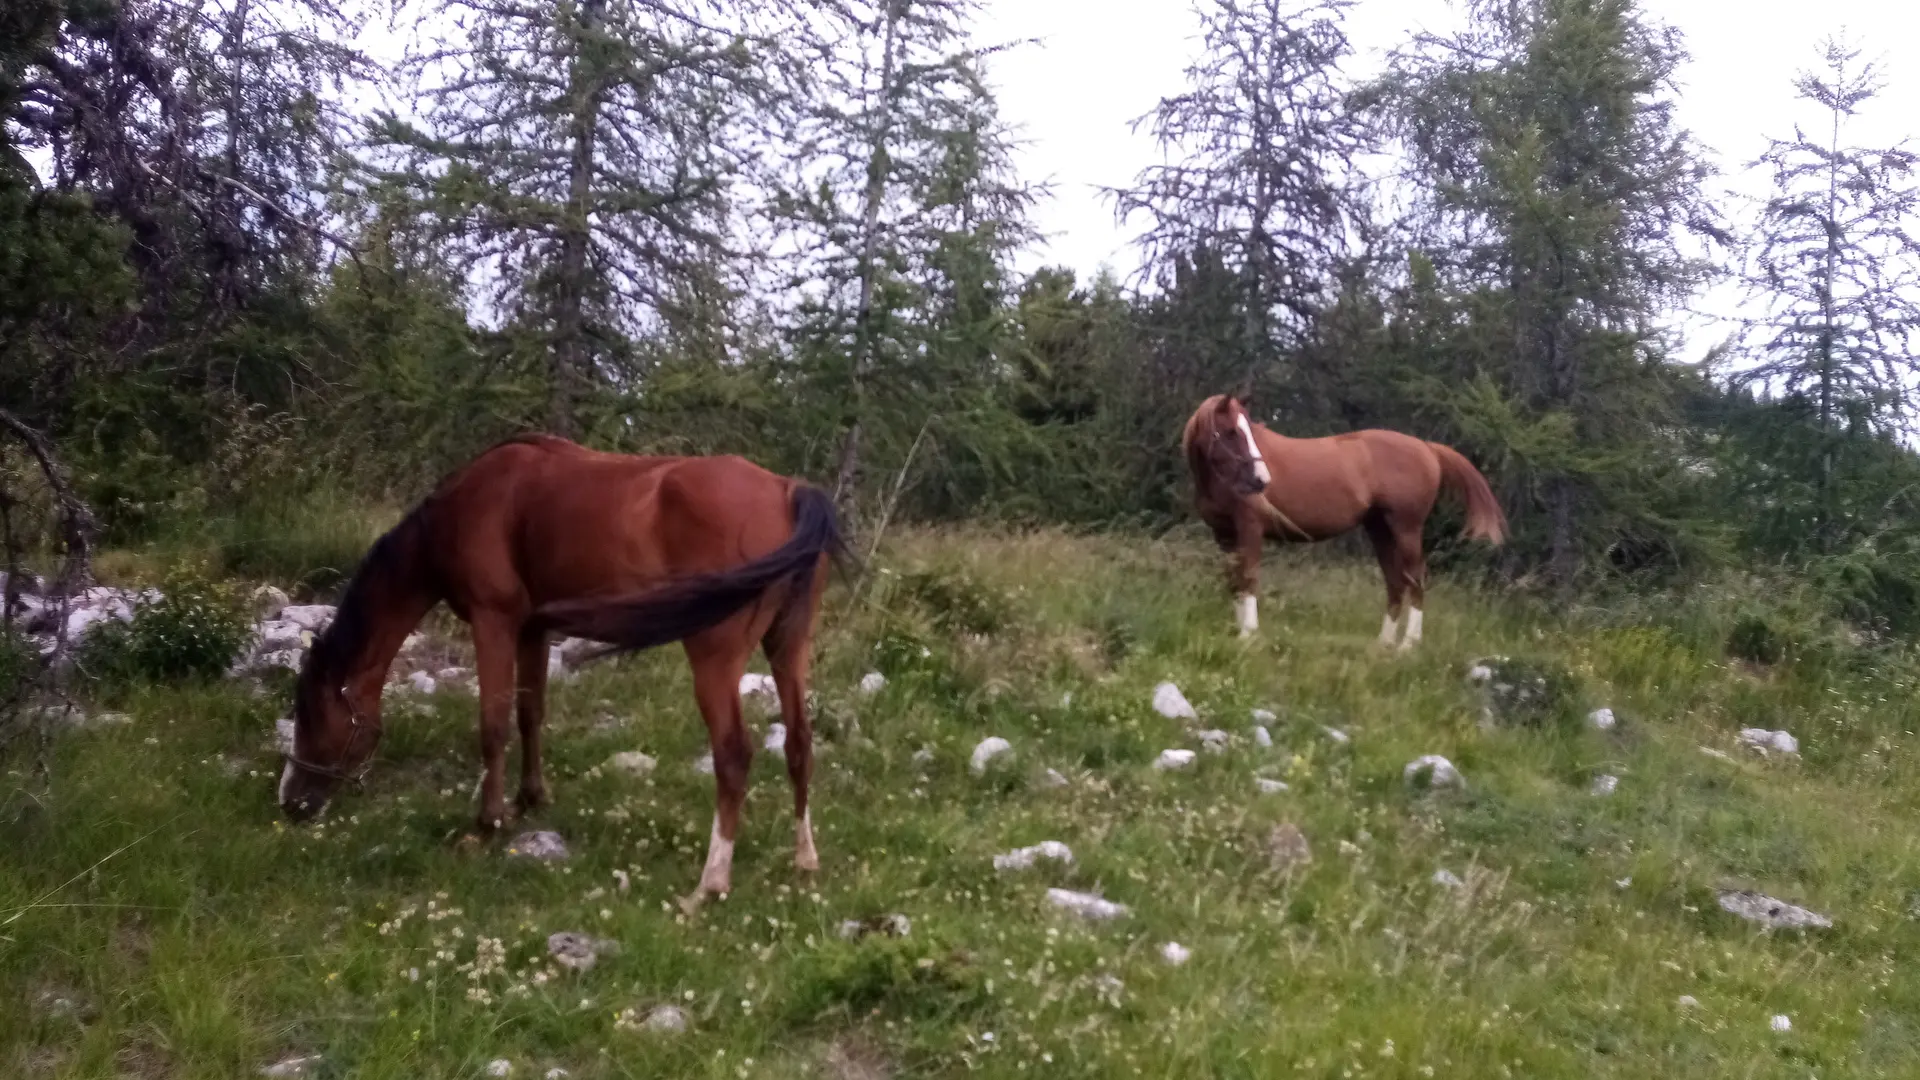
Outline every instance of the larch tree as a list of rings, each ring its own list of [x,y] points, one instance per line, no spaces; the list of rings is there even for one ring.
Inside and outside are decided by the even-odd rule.
[[[1211,263],[1230,276],[1234,303],[1230,340],[1208,366],[1234,383],[1270,381],[1276,364],[1307,340],[1362,213],[1356,196],[1354,160],[1366,146],[1365,132],[1349,101],[1340,65],[1352,54],[1343,21],[1351,0],[1211,0],[1201,7],[1201,51],[1187,69],[1189,88],[1135,123],[1149,127],[1167,162],[1144,170],[1131,187],[1109,192],[1122,221],[1144,216],[1144,272],[1169,290],[1191,287],[1194,267]]]
[[[658,331],[663,310],[680,306],[686,280],[727,266],[736,234],[738,183],[767,150],[762,135],[785,119],[800,50],[780,33],[799,24],[783,2],[724,4],[701,0],[570,0],[551,6],[484,0],[458,0],[431,15],[441,34],[434,46],[411,57],[403,69],[420,103],[418,118],[386,113],[378,134],[389,147],[401,151],[423,207],[473,276],[489,284],[495,312],[531,334],[544,359],[550,428],[561,434],[579,434],[582,408],[594,390],[626,379],[619,362],[629,341]]]
[[[1913,230],[1920,213],[1920,156],[1904,143],[1870,148],[1848,142],[1846,127],[1884,87],[1878,69],[1841,41],[1829,40],[1821,46],[1822,69],[1800,73],[1793,83],[1800,98],[1826,113],[1824,129],[1775,140],[1753,166],[1770,174],[1772,193],[1760,204],[1745,283],[1760,311],[1749,327],[1748,365],[1736,378],[1804,406],[1818,432],[1815,529],[1828,544],[1835,528],[1832,487],[1836,453],[1849,436],[1898,433],[1905,429],[1916,370],[1913,339],[1920,330],[1920,239]]]
[[[1504,464],[1509,486],[1546,511],[1546,562],[1554,580],[1569,582],[1592,547],[1605,547],[1654,515],[1644,496],[1661,485],[1649,478],[1675,456],[1658,441],[1671,420],[1671,336],[1661,320],[1684,305],[1709,274],[1699,238],[1720,235],[1702,188],[1708,172],[1692,140],[1675,122],[1673,76],[1684,55],[1678,34],[1643,15],[1636,0],[1478,0],[1469,29],[1453,37],[1424,36],[1395,57],[1381,96],[1423,199],[1414,235],[1440,283],[1465,299],[1470,326],[1451,332],[1459,351],[1444,378],[1459,427]]]

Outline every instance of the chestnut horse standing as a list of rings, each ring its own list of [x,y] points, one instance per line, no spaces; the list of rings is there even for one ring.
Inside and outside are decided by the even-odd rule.
[[[523,753],[517,803],[523,811],[548,802],[540,754],[550,634],[567,634],[603,642],[615,653],[683,641],[713,753],[718,800],[707,859],[692,902],[730,891],[731,861],[753,748],[743,721],[739,685],[754,647],[765,648],[787,730],[785,754],[794,794],[797,868],[818,868],[810,827],[811,731],[806,706],[810,643],[830,557],[843,550],[831,502],[824,493],[735,457],[641,457],[594,452],[560,438],[530,434],[493,447],[453,474],[372,546],[299,674],[294,707],[295,737],[278,790],[282,808],[297,821],[318,815],[340,782],[364,776],[381,734],[380,704],[388,669],[404,640],[437,603],[444,602],[472,628],[480,693],[479,830],[489,835],[505,822],[504,777],[510,714],[516,711]]]
[[[1420,641],[1426,572],[1422,530],[1443,485],[1463,498],[1467,508],[1466,536],[1499,545],[1506,535],[1506,518],[1484,478],[1466,458],[1449,447],[1392,431],[1371,429],[1322,438],[1298,439],[1282,436],[1252,422],[1242,403],[1230,395],[1216,395],[1204,401],[1185,426],[1182,446],[1195,484],[1197,509],[1223,550],[1238,554],[1230,570],[1241,636],[1257,629],[1256,594],[1260,561],[1265,539],[1308,542],[1330,539],[1363,525],[1374,546],[1385,581],[1388,602],[1380,636],[1382,644],[1394,646],[1403,602],[1411,595],[1402,650]]]

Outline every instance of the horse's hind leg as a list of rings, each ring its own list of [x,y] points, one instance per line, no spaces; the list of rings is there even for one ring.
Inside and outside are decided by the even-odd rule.
[[[685,906],[695,907],[706,897],[730,893],[732,859],[753,751],[742,717],[739,684],[751,646],[735,619],[689,638],[684,645],[693,669],[696,698],[709,732],[716,785],[716,811],[711,832],[709,850],[698,887]]]
[[[1365,518],[1365,527],[1376,553],[1387,593],[1387,605],[1379,637],[1380,644],[1389,647],[1394,646],[1398,632],[1398,623],[1406,585],[1401,549],[1397,536],[1382,513],[1375,511]],[[1409,630],[1416,624],[1410,617]]]
[[[813,761],[811,724],[806,699],[810,666],[811,634],[820,603],[823,569],[808,585],[806,594],[792,596],[763,639],[776,687],[786,731],[785,755],[794,798],[795,828],[795,867],[801,871],[814,872],[820,867],[810,824],[809,793]]]
[[[524,812],[546,805],[550,799],[543,775],[542,742],[548,670],[548,643],[545,633],[523,631],[517,646],[517,718],[522,747],[520,788],[515,803]]]

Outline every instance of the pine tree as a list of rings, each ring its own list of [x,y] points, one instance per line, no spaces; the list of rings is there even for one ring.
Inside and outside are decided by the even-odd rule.
[[[1760,207],[1746,284],[1763,312],[1749,327],[1751,364],[1735,381],[1774,391],[1809,410],[1818,441],[1816,532],[1830,545],[1836,527],[1832,491],[1836,454],[1855,436],[1895,433],[1904,427],[1910,390],[1917,368],[1912,349],[1920,324],[1920,240],[1913,229],[1920,212],[1920,156],[1904,143],[1875,149],[1846,142],[1846,123],[1871,102],[1884,85],[1876,68],[1839,40],[1827,40],[1821,48],[1824,71],[1802,73],[1793,81],[1799,97],[1827,112],[1826,131],[1813,136],[1797,128],[1791,139],[1775,139],[1753,166],[1770,172],[1773,191]]]

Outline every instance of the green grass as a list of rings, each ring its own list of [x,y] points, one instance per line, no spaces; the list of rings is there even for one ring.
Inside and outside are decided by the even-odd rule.
[[[817,657],[823,747],[813,805],[824,870],[811,882],[792,871],[788,785],[776,755],[758,754],[731,897],[688,920],[672,902],[697,879],[712,807],[711,780],[691,770],[705,740],[676,649],[593,670],[554,690],[549,779],[558,803],[528,824],[562,831],[575,857],[556,867],[455,850],[473,812],[473,700],[446,692],[425,708],[390,705],[389,733],[365,793],[343,793],[322,828],[284,827],[271,798],[279,761],[262,744],[286,702],[226,686],[135,691],[132,725],[63,738],[50,799],[5,828],[0,849],[0,1076],[242,1077],[290,1053],[323,1052],[318,1077],[473,1078],[502,1056],[525,1078],[559,1065],[576,1077],[1148,1076],[1153,1077],[1902,1077],[1920,1074],[1920,981],[1902,973],[1920,945],[1910,894],[1920,886],[1911,658],[1887,652],[1765,672],[1724,658],[1727,604],[1570,611],[1443,582],[1433,588],[1424,647],[1402,658],[1375,650],[1379,584],[1370,564],[1332,552],[1270,556],[1259,638],[1237,642],[1212,549],[1194,534],[1149,541],[947,531],[897,537],[858,606],[836,588]],[[1494,652],[1553,664],[1570,675],[1583,706],[1611,705],[1619,729],[1483,728],[1467,665]],[[1149,767],[1161,748],[1199,744],[1147,706],[1152,685],[1169,677],[1236,746],[1171,775]],[[1835,915],[1833,931],[1769,936],[1716,908],[1719,885],[1752,886]],[[536,980],[547,933],[576,929],[623,943],[591,972]],[[1803,740],[1799,762],[1709,758],[1741,726],[1787,727]],[[1084,924],[1042,906],[1047,885],[1097,890],[1133,909],[1114,923]],[[1464,792],[1409,793],[1400,768],[1423,752],[1448,755],[1467,777]],[[1048,838],[1071,845],[1076,865],[996,875],[991,855]],[[691,1031],[663,1037],[618,1029],[615,1014],[666,1002],[688,1009]],[[1295,822],[1312,842],[1313,861],[1284,873],[1269,864],[1267,834]],[[839,922],[896,912],[913,919],[909,937],[840,940]],[[987,734],[1010,738],[1017,754],[984,780],[968,773],[967,754]],[[648,781],[591,771],[627,748],[661,758]],[[1245,739],[1251,707],[1280,714],[1271,751]],[[502,944],[504,971],[467,971],[482,936]],[[891,681],[871,699],[854,686],[878,662]],[[1586,792],[1598,772],[1622,777],[1611,799]],[[1253,776],[1285,777],[1289,793],[1257,795]],[[1159,960],[1166,940],[1193,950],[1185,967]],[[1431,882],[1443,866],[1466,881],[1458,891]],[[1039,782],[1048,767],[1072,778],[1066,789]]]

